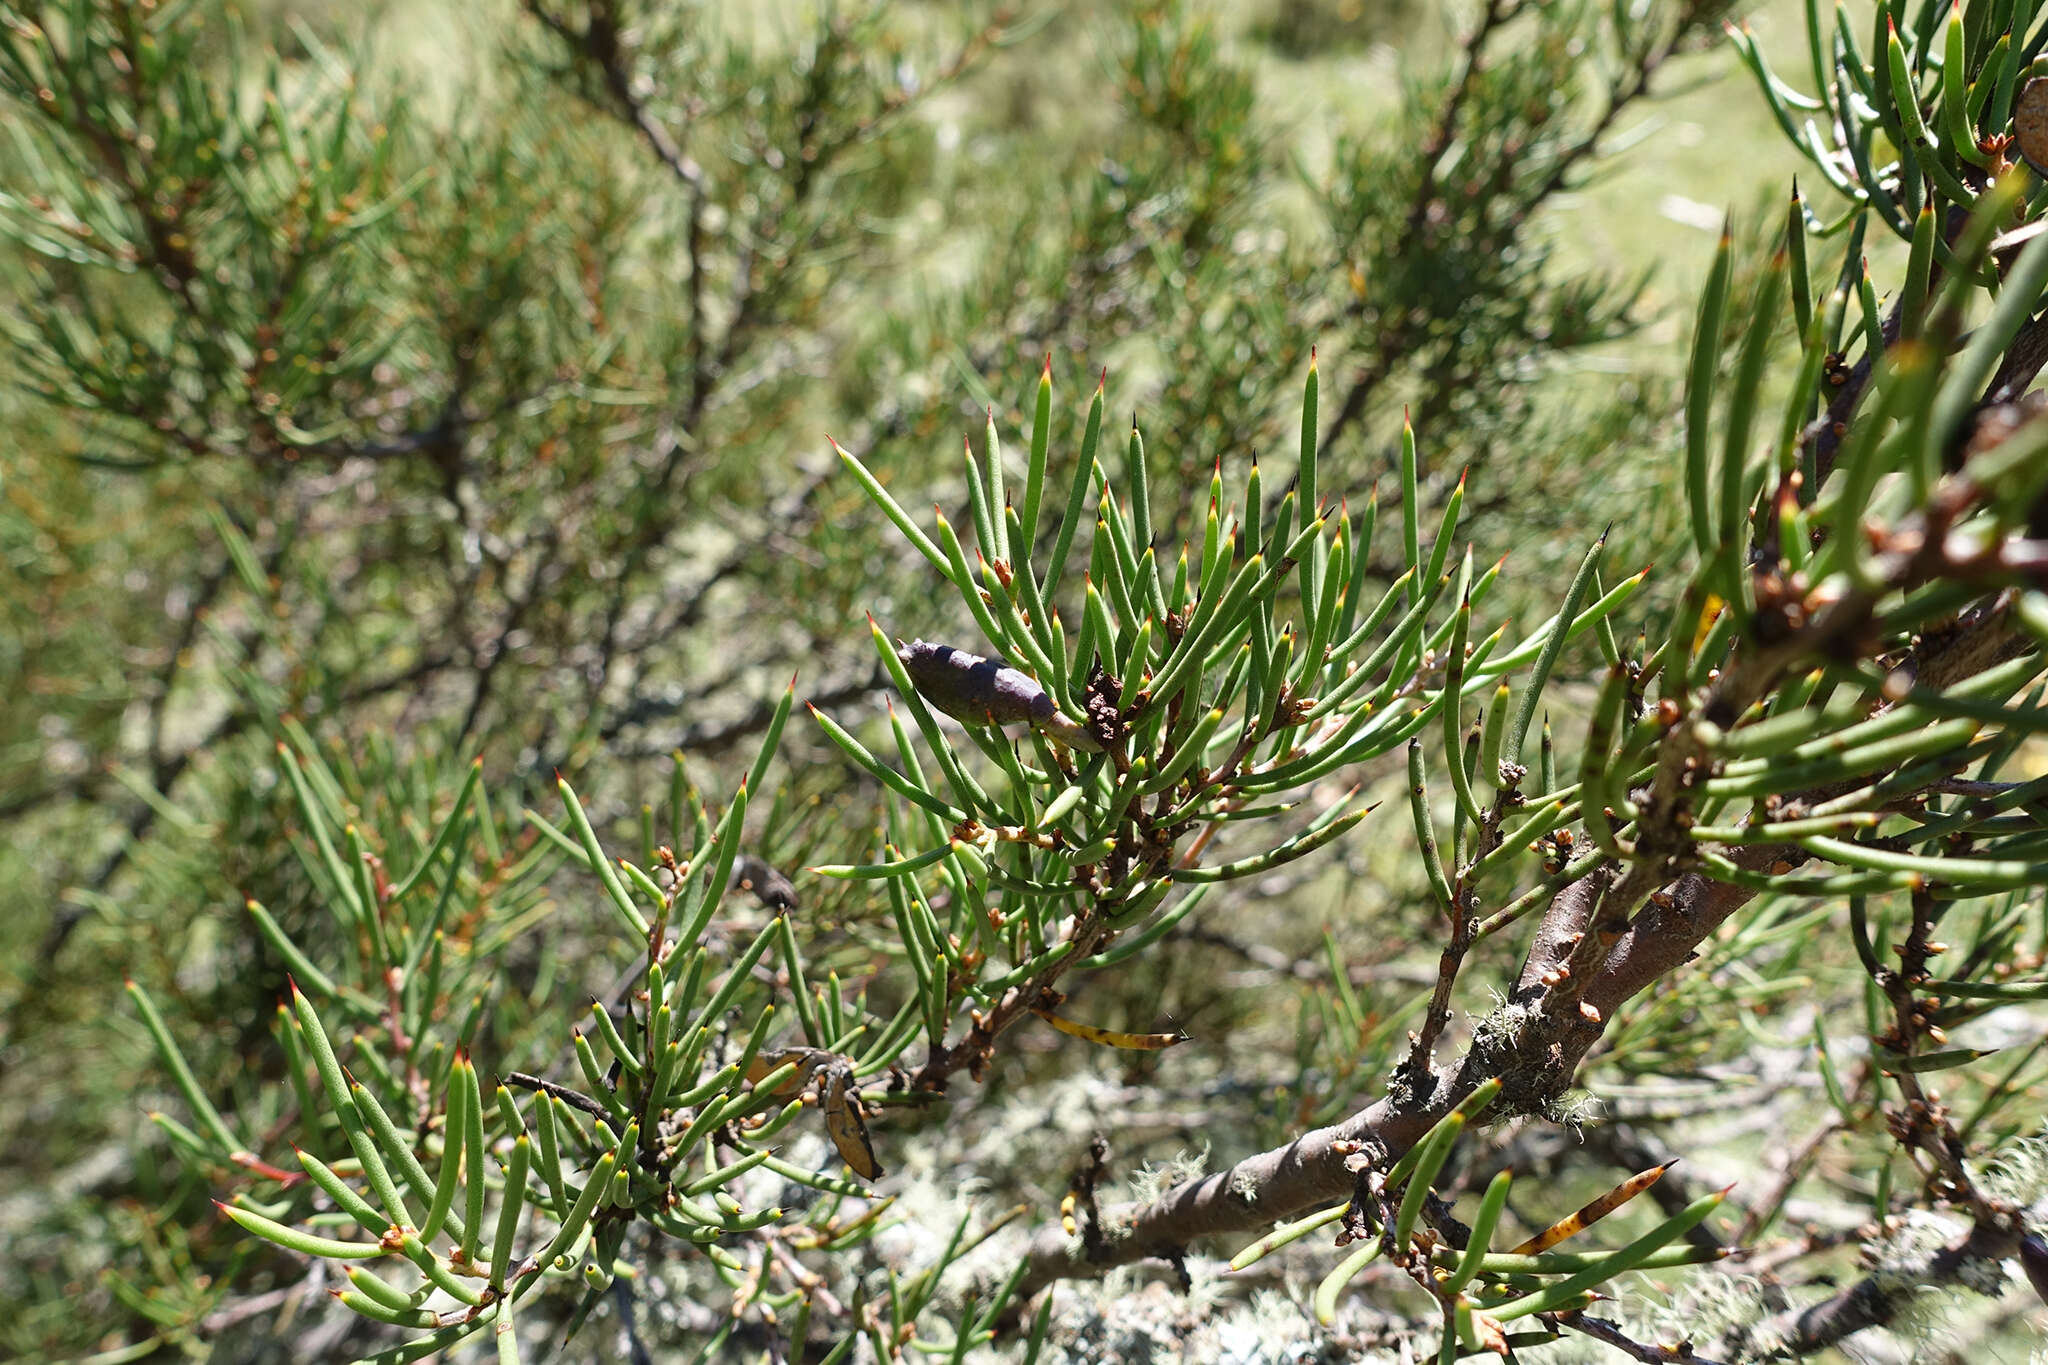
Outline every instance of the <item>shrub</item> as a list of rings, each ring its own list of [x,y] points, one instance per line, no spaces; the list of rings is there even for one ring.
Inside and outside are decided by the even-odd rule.
[[[594,6],[533,11],[562,87],[621,121],[577,126],[595,159],[644,145],[681,193],[682,280],[633,255],[630,198],[557,157],[574,203],[521,174],[533,149],[465,145],[454,185],[499,197],[438,203],[347,91],[248,100],[197,79],[193,31],[118,6],[10,28],[7,78],[72,164],[37,168],[68,192],[8,202],[16,234],[47,257],[19,341],[44,398],[122,443],[131,476],[220,478],[237,499],[194,494],[220,560],[199,591],[248,603],[212,657],[242,698],[182,759],[151,707],[139,799],[155,820],[200,823],[165,791],[204,744],[265,735],[280,792],[207,812],[292,903],[245,902],[246,950],[290,975],[259,1076],[194,1065],[151,987],[128,989],[182,1108],[151,1116],[184,1171],[228,1197],[159,1261],[156,1290],[112,1282],[160,1341],[198,1342],[320,1286],[342,1301],[318,1340],[400,1361],[488,1335],[503,1358],[554,1350],[600,1310],[642,1355],[642,1335],[799,1360],[1135,1351],[1139,1336],[1214,1355],[1219,1321],[1278,1356],[1309,1324],[1195,1299],[1187,1322],[1040,1292],[1144,1261],[1214,1293],[1203,1245],[1234,1249],[1230,1270],[1313,1264],[1307,1307],[1335,1350],[1505,1354],[1578,1338],[1633,1355],[1803,1355],[1911,1318],[1928,1286],[2001,1293],[2015,1267],[2045,1285],[2037,1108],[2044,865],[2037,762],[2048,616],[2039,371],[2048,258],[2029,172],[2041,30],[1934,3],[1814,37],[1815,96],[1792,90],[1739,29],[1731,42],[1846,209],[1822,222],[1795,193],[1781,245],[1742,287],[1725,233],[1694,324],[1678,464],[1688,563],[1660,591],[1589,537],[1534,630],[1502,620],[1512,576],[1462,542],[1468,483],[1431,480],[1430,425],[1526,433],[1533,408],[1482,392],[1549,344],[1574,349],[1625,325],[1620,296],[1561,287],[1510,247],[1707,12],[1610,22],[1611,99],[1572,133],[1565,18],[1487,5],[1405,166],[1397,219],[1366,194],[1367,149],[1343,146],[1321,199],[1344,249],[1395,262],[1337,327],[1349,377],[1327,412],[1311,354],[1293,459],[1249,456],[1276,385],[1208,337],[1299,323],[1329,287],[1283,253],[1249,268],[1275,292],[1212,312],[1201,300],[1258,173],[1247,94],[1199,24],[1143,19],[1125,69],[1135,140],[1200,171],[1164,201],[1098,189],[1081,239],[1136,225],[1189,273],[1126,276],[1074,316],[1050,288],[1005,313],[970,284],[956,303],[1035,337],[1095,322],[1163,333],[1165,441],[1107,427],[1105,385],[1076,422],[1056,420],[1051,360],[1015,436],[990,408],[945,510],[911,511],[903,473],[846,450],[779,499],[756,452],[690,467],[742,414],[789,414],[804,368],[783,353],[838,296],[823,262],[872,247],[820,198],[839,156],[877,142],[924,87],[882,61],[891,30],[833,17],[791,75],[733,42],[695,98],[658,79],[710,60],[703,27]],[[1187,978],[1200,935],[1312,984],[1290,1066],[1216,1038],[1224,1111],[1269,1142],[1221,1136],[1227,1167],[1155,1173],[1118,1204],[1109,1137],[1051,1152],[1000,1111],[1037,1027],[1144,1067],[1211,1041],[1151,1013],[1144,981]],[[528,810],[464,750],[482,723],[603,782],[655,713],[650,670],[728,577],[792,592],[793,646],[834,663],[803,739],[795,683],[693,737],[760,740],[713,800],[676,758],[662,800],[613,821],[556,776],[557,814]],[[1402,1001],[1362,992],[1334,935],[1321,964],[1229,939],[1262,884],[1307,901],[1295,872],[1406,821],[1413,869],[1387,899],[1388,939],[1435,961]],[[1727,1166],[1704,1118],[1749,1102],[1775,1127],[1762,1189],[1694,1188],[1666,1154]],[[1337,442],[1399,372],[1425,421],[1402,427],[1386,516]],[[682,490],[705,487],[820,521],[804,537],[678,539]],[[377,696],[408,696],[439,727],[328,743],[316,729]],[[413,591],[458,618],[486,594],[484,643],[448,653],[407,623]],[[1698,1307],[1599,1309],[1627,1272],[1681,1268]],[[1828,1155],[1834,1228],[1768,1239]],[[1004,1197],[1066,1167],[1066,1197],[1016,1241]],[[744,694],[762,658],[700,632],[683,646]],[[1621,1183],[1566,1169],[1543,1136],[1582,1127]],[[936,1168],[961,1152],[1012,1189],[940,1199]],[[1862,261],[1873,220],[1905,249],[1888,308]],[[637,290],[667,288],[681,325],[615,328]],[[916,432],[946,406],[881,401],[866,433]],[[828,629],[843,601],[871,609],[858,667]],[[678,138],[700,115],[731,120],[720,166]],[[373,515],[337,533],[333,497],[354,476]],[[898,334],[886,370],[909,392],[918,337]],[[704,215],[745,203],[750,228],[713,242]],[[1827,1253],[1859,1242],[1872,1264],[1841,1286]],[[879,211],[903,182],[843,172]],[[793,744],[838,763],[776,778]],[[1739,1247],[1758,1290],[1710,1267]],[[986,54],[995,31],[970,35],[948,74]],[[437,574],[403,578],[420,536]],[[634,428],[626,480],[610,427]],[[251,810],[283,803],[289,837]]]

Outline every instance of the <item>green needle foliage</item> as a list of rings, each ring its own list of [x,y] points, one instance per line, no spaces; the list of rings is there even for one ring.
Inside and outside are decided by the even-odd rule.
[[[1588,604],[1585,573],[1549,626],[1494,660],[1478,647],[1449,686],[1429,687],[1452,575],[1442,572],[1458,502],[1396,581],[1365,620],[1352,593],[1372,528],[1324,507],[1300,513],[1291,489],[1253,538],[1238,509],[1258,505],[1255,468],[1238,498],[1210,501],[1201,558],[1167,585],[1146,522],[1142,445],[1134,433],[1123,468],[1106,469],[1098,442],[1082,446],[1072,477],[1085,536],[1053,522],[1041,538],[1103,570],[1112,607],[1082,573],[1091,629],[1071,638],[1041,606],[1061,567],[988,530],[972,577],[956,533],[941,518],[931,565],[998,646],[1069,682],[1067,713],[1032,674],[959,649],[873,641],[925,748],[899,720],[887,759],[814,707],[825,736],[887,793],[872,861],[815,867],[824,877],[888,883],[898,965],[874,978],[901,1002],[887,1006],[809,977],[786,910],[717,941],[710,936],[746,837],[749,784],[766,773],[796,696],[792,684],[772,714],[751,773],[717,817],[678,794],[664,823],[696,834],[688,857],[659,846],[646,868],[609,854],[573,790],[558,781],[565,820],[527,811],[528,851],[515,855],[475,763],[434,825],[416,828],[406,853],[353,822],[349,779],[314,751],[277,746],[302,833],[299,847],[338,960],[327,972],[254,901],[249,913],[296,975],[276,1024],[302,1114],[298,1161],[312,1182],[254,1156],[205,1098],[146,993],[130,988],[204,1133],[158,1117],[186,1160],[275,1183],[220,1207],[240,1227],[290,1254],[363,1262],[344,1303],[375,1322],[422,1332],[368,1359],[414,1359],[503,1322],[521,1298],[555,1280],[584,1287],[572,1329],[610,1286],[641,1225],[700,1255],[731,1288],[735,1313],[790,1311],[810,1287],[771,1290],[761,1281],[770,1247],[809,1244],[848,1254],[879,1225],[857,1214],[883,1170],[866,1120],[871,1103],[932,1103],[960,1071],[981,1079],[1012,1026],[1057,1012],[1069,987],[1160,943],[1215,884],[1264,875],[1340,839],[1372,813],[1347,793],[1303,820],[1292,811],[1318,781],[1409,745],[1458,695],[1485,696],[1517,665],[1546,671],[1561,647],[1625,604],[1641,577]],[[504,934],[449,939],[448,907],[480,873],[509,892],[560,860],[589,872],[593,898],[640,962],[571,1036],[571,1083],[505,1070],[487,1097],[472,1049]],[[806,1119],[806,1096],[850,1175],[781,1160],[775,1140]],[[988,1338],[1026,1266],[973,1308],[952,1337],[961,1348]],[[855,455],[840,452],[850,474],[907,534],[930,542]],[[1410,1177],[1404,1234],[1451,1142],[1446,1130]],[[1108,1046],[1159,1048],[1176,1036],[1130,1035],[1061,1019],[1064,1030]],[[993,506],[999,483],[994,442],[968,471]],[[1031,446],[1049,444],[1050,376]],[[1316,432],[1317,377],[1311,368],[1302,427]],[[922,1304],[899,1286],[893,1312],[909,1322]],[[1042,460],[1022,499],[1046,506]],[[1085,431],[1099,436],[1104,393],[1097,389]],[[1451,621],[1468,622],[1474,589],[1466,583]],[[1301,484],[1313,485],[1316,451],[1305,441]],[[958,1250],[926,1271],[936,1284]],[[878,1096],[859,1082],[893,1076]]]
[[[1562,276],[1531,220],[1609,151],[1614,122],[1722,18],[1718,4],[1585,7],[1487,0],[1380,126],[1337,129],[1280,229],[1281,144],[1214,25],[1174,6],[1132,6],[1099,31],[1122,104],[1086,152],[1015,140],[957,198],[990,211],[949,238],[914,226],[943,159],[942,106],[1062,22],[832,8],[772,35],[688,5],[524,4],[481,112],[429,113],[304,23],[271,51],[226,8],[78,1],[0,12],[0,87],[18,117],[0,204],[17,409],[59,436],[3,523],[48,604],[93,598],[56,560],[122,562],[178,597],[146,630],[43,622],[73,685],[41,733],[82,733],[90,761],[32,762],[0,812],[67,899],[8,984],[4,1065],[52,1066],[71,934],[132,954],[121,1037],[159,1095],[101,1260],[108,1328],[59,1324],[50,1269],[0,1346],[257,1356],[277,1319],[341,1359],[635,1357],[797,1361],[1138,1358],[1167,1335],[1109,1270],[1149,1262],[1191,1289],[1188,1359],[1221,1356],[1212,1327],[1412,1359],[1805,1357],[1913,1320],[1926,1291],[2042,1290],[2048,930],[2048,416],[2031,388],[2048,354],[2047,19],[2030,0],[1804,7],[1810,61],[1787,78],[1739,26],[1725,40],[1811,175],[1761,254],[1724,231],[1691,318],[1681,391],[1620,394],[1557,442],[1585,490],[1558,487],[1542,373],[1635,327],[1636,284]],[[1569,528],[1530,572],[1481,547],[1528,503],[1524,532]],[[1221,1170],[1119,1171],[1111,1143],[1160,1155],[1207,1140]],[[1055,352],[1111,344],[1120,370],[1074,401]],[[1654,470],[1648,511],[1593,485],[1628,464]],[[913,262],[945,245],[970,263],[913,291]],[[1229,1301],[1243,1283],[1290,1288],[1294,1306]]]

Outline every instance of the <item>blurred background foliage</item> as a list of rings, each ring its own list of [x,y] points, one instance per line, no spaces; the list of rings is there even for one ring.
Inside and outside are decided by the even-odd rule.
[[[115,1003],[125,975],[165,1000],[206,1091],[256,1114],[285,967],[241,913],[253,896],[302,942],[323,932],[274,747],[302,734],[360,782],[365,827],[402,825],[478,756],[509,815],[566,775],[627,844],[680,748],[707,790],[729,791],[786,681],[851,725],[881,714],[865,609],[905,636],[958,637],[964,623],[829,455],[829,430],[911,506],[963,504],[962,432],[1024,429],[1043,356],[1056,376],[1054,484],[1064,486],[1084,395],[1106,368],[1111,413],[1136,412],[1151,440],[1163,540],[1187,535],[1215,461],[1290,470],[1311,345],[1324,373],[1323,491],[1359,502],[1391,476],[1403,411],[1421,433],[1425,496],[1438,505],[1469,471],[1466,517],[1482,559],[1511,554],[1495,611],[1534,619],[1605,524],[1614,579],[1684,543],[1677,414],[1690,305],[1726,210],[1739,233],[1731,337],[1796,166],[1720,40],[1725,5],[1263,0],[1225,4],[745,6],[588,0],[350,6],[163,2],[0,6],[8,137],[0,140],[0,295],[9,369],[0,470],[0,923],[0,1299],[0,1355],[43,1356],[234,1340],[250,1267],[203,1202],[215,1192],[141,1122],[166,1092],[143,1028]],[[911,1168],[1050,1206],[1094,1126],[1109,1127],[1126,1167],[1207,1144],[1221,1162],[1343,1112],[1379,1083],[1401,1024],[1381,1008],[1431,978],[1425,890],[1404,839],[1373,837],[1219,896],[1174,947],[1092,986],[1089,1018],[1139,1029],[1171,1016],[1204,1043],[1169,1054],[1083,1055],[1034,1035],[941,1123],[895,1125]],[[1728,1126],[1714,1150],[1735,1167],[1780,1138],[1785,1058],[1812,1023],[1782,988],[1747,999],[1755,1036],[1709,1022],[1727,977],[1697,971],[1609,1045],[1617,1095],[1640,1083],[1642,1118],[1696,1115],[1655,1078],[1715,1066],[1761,1118]],[[877,792],[813,733],[790,731],[763,850],[796,875],[817,960],[858,976],[882,904],[823,887],[799,869],[870,838]],[[583,880],[533,888],[478,1047],[512,1065],[548,1055],[567,1017],[622,966]],[[1591,1192],[1613,1180],[1599,1145],[1542,1154]],[[1798,6],[1752,16],[1766,49],[1797,51]],[[30,26],[96,61],[40,66]]]

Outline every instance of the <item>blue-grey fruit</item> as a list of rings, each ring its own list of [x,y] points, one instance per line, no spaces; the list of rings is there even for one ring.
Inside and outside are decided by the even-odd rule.
[[[898,655],[917,692],[929,704],[964,723],[999,727],[1022,722],[1074,747],[1090,751],[1100,751],[1100,743],[1082,727],[1062,715],[1050,694],[1033,678],[998,658],[985,658],[948,645],[918,640],[898,648]]]

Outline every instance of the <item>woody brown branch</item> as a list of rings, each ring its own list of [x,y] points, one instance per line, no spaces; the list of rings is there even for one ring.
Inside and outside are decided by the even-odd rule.
[[[1173,1190],[1150,1204],[1128,1204],[1103,1211],[1108,1256],[1091,1262],[1056,1226],[1039,1232],[1026,1254],[1031,1264],[1018,1294],[1027,1295],[1058,1279],[1096,1276],[1111,1267],[1160,1255],[1206,1236],[1252,1231],[1349,1195],[1354,1181],[1345,1158],[1359,1143],[1377,1147],[1391,1160],[1407,1150],[1445,1112],[1491,1074],[1503,1077],[1503,1093],[1529,1101],[1555,1099],[1602,1030],[1581,1028],[1558,1038],[1555,1057],[1541,1047],[1501,1058],[1477,1043],[1436,1085],[1426,1104],[1384,1098],[1346,1119]],[[1688,874],[1675,888],[1670,908],[1651,907],[1620,937],[1586,996],[1610,1019],[1614,1009],[1682,964],[1699,942],[1755,893]],[[1560,902],[1586,900],[1583,882],[1560,892]],[[1763,851],[1743,850],[1752,859]]]
[[[1979,1219],[1964,1237],[1916,1264],[1878,1271],[1821,1302],[1785,1312],[1747,1334],[1749,1340],[1772,1351],[1773,1356],[1805,1356],[1818,1353],[1867,1328],[1888,1324],[1921,1298],[1929,1287],[2004,1281],[2002,1262],[2017,1253],[2022,1231],[2011,1218]]]

